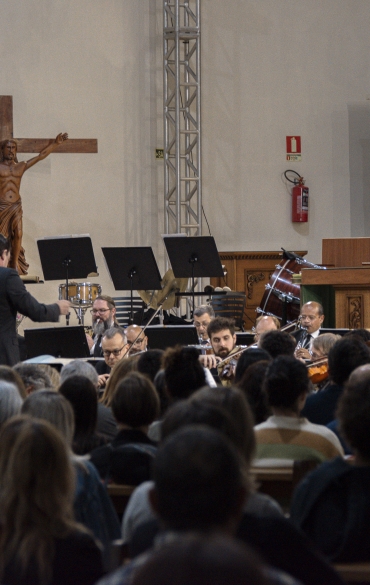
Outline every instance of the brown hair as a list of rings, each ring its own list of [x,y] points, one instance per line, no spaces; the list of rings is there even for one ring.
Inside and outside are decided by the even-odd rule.
[[[118,361],[113,367],[110,375],[105,389],[103,395],[100,400],[100,402],[109,407],[111,404],[114,393],[119,382],[125,378],[130,372],[137,370],[137,362],[139,358],[139,354],[125,358]]]
[[[133,428],[137,428],[151,424],[159,415],[159,396],[153,384],[148,377],[138,372],[132,372],[119,382],[115,390],[111,403],[112,412],[117,422],[123,424],[127,425]]]
[[[11,418],[0,430],[0,517],[1,521],[0,544],[0,561],[1,573],[10,562],[14,562],[19,568],[20,574],[24,575],[31,564],[36,563],[38,575],[38,582],[42,585],[50,582],[52,575],[52,565],[54,554],[54,538],[64,538],[78,527],[73,518],[74,474],[65,443],[61,436],[49,423],[23,416]]]

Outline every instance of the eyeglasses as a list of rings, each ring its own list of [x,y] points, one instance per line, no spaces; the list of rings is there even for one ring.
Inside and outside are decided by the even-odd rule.
[[[108,357],[112,354],[116,357],[118,357],[124,348],[126,346],[123,346],[119,349],[111,350],[104,350],[103,353],[104,357]]]
[[[90,312],[91,314],[95,314],[100,313],[98,314],[103,314],[108,311],[110,311],[110,309],[91,309]]]

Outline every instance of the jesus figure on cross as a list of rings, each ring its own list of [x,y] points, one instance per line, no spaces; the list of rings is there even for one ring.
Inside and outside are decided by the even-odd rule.
[[[24,250],[21,244],[23,232],[22,223],[22,207],[20,193],[20,186],[22,177],[25,171],[38,162],[44,159],[58,147],[63,142],[69,138],[67,133],[59,133],[57,137],[36,156],[27,161],[17,162],[17,142],[13,139],[4,140],[0,145],[0,233],[9,238],[11,245],[11,258],[8,266],[15,269],[21,274],[27,274],[28,265],[25,259]]]

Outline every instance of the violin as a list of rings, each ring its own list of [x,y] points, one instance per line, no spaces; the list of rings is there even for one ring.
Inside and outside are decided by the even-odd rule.
[[[326,357],[318,360],[314,363],[307,366],[308,370],[308,375],[312,384],[316,384],[320,383],[328,378],[328,358]]]

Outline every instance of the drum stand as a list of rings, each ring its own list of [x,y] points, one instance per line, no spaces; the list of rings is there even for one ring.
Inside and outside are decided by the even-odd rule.
[[[88,308],[92,306],[92,305],[85,306],[87,305],[81,306],[83,305],[76,306],[72,305],[72,307],[75,311],[76,315],[78,319],[78,324],[84,326],[84,321],[85,313]]]

